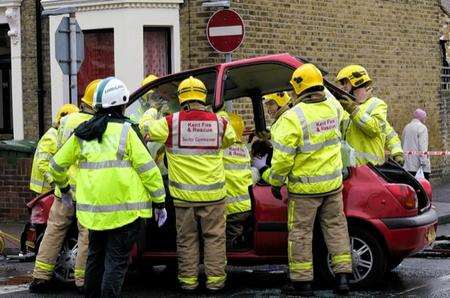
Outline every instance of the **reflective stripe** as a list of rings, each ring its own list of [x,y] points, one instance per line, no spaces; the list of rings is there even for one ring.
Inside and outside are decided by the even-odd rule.
[[[290,200],[288,206],[288,231],[291,231],[294,225],[294,221],[295,203],[296,201],[294,200]]]
[[[285,176],[279,175],[275,173],[271,170],[269,177],[269,180],[275,180],[281,182],[279,183],[284,183],[285,179]]]
[[[36,260],[35,262],[35,266],[40,269],[48,272],[52,272],[53,271],[55,266],[52,264],[48,264],[39,260]]]
[[[224,169],[227,170],[246,170],[251,168],[251,166],[247,163],[224,163]]]
[[[143,173],[152,169],[156,167],[156,165],[154,161],[151,161],[139,167],[137,170],[138,173]]]
[[[181,190],[198,191],[217,190],[223,188],[225,184],[225,182],[219,182],[211,184],[205,185],[197,185],[181,183],[173,181],[169,181],[169,185],[173,187],[177,188]]]
[[[336,255],[332,257],[332,261],[333,265],[345,263],[350,263],[352,262],[352,258],[350,254],[346,253],[347,254]]]
[[[295,271],[304,270],[308,270],[308,271],[313,269],[313,263],[311,262],[290,262],[289,265],[289,269]]]
[[[289,176],[289,180],[290,182],[299,183],[315,183],[333,180],[340,177],[342,173],[341,169],[338,170],[330,174],[323,175],[317,176],[303,176],[297,177],[293,176]]]
[[[284,153],[290,154],[294,154],[298,151],[297,150],[296,148],[292,148],[279,143],[272,140],[271,143],[274,149],[281,151]]]
[[[56,171],[59,172],[65,172],[66,170],[66,168],[60,166],[55,162],[53,158],[52,158],[50,162],[51,167]]]
[[[31,178],[30,180],[30,184],[33,184],[41,187],[44,186],[50,186],[50,184],[45,181],[41,181]]]
[[[249,194],[246,194],[242,195],[230,197],[227,198],[227,203],[234,203],[243,201],[250,200],[250,198]]]
[[[166,151],[173,154],[182,155],[208,155],[218,154],[220,151],[220,149],[201,149],[181,148],[172,148],[166,147]]]
[[[224,122],[222,121],[226,121],[226,119],[217,117],[217,115],[216,115],[218,123],[218,130],[219,146],[217,147],[221,148],[222,147],[222,143],[224,134]]]
[[[367,109],[366,108],[366,113],[370,114],[377,106],[380,102],[375,98],[374,99]]]
[[[329,146],[338,144],[340,141],[340,139],[338,138],[333,138],[335,139],[330,139],[324,142],[315,144],[308,144],[300,146],[297,149],[298,152],[303,152],[301,153],[317,151],[326,147]]]
[[[89,212],[96,213],[110,212],[121,211],[129,211],[145,209],[151,209],[152,207],[152,203],[150,202],[138,202],[134,203],[127,203],[108,205],[101,205],[83,204],[77,203],[76,207],[77,211]]]
[[[131,126],[131,123],[127,122],[125,122],[122,128],[122,130],[119,143],[117,154],[117,158],[118,160],[122,160],[124,156],[128,132]]]
[[[165,189],[163,188],[156,190],[152,192],[150,192],[151,197],[156,198],[160,197],[164,195],[165,195]]]
[[[192,277],[186,276],[178,276],[178,281],[179,279],[180,283],[188,285],[196,285],[198,284],[198,280],[196,276],[190,276]]]
[[[173,113],[172,122],[172,146],[174,147],[178,147],[178,143],[179,125],[179,112],[178,112],[174,114]],[[169,149],[168,147],[167,149]]]
[[[77,278],[81,278],[85,277],[85,270],[83,269],[74,269],[74,276]]]
[[[358,122],[362,125],[366,124],[370,119],[371,118],[370,115],[377,106],[379,103],[379,101],[375,99],[372,102],[365,111],[363,115]]]
[[[357,158],[365,160],[379,164],[377,163],[380,163],[381,164],[385,162],[385,158],[381,158],[371,153],[363,152],[359,151],[355,151],[355,155]]]
[[[51,159],[53,156],[53,154],[46,152],[39,152],[35,154],[35,157],[43,159]]]
[[[225,282],[226,278],[226,275],[222,276],[207,276],[207,285],[218,284],[216,285],[221,285]]]
[[[79,164],[79,168],[82,169],[96,169],[117,168],[124,168],[131,167],[131,163],[127,160],[106,160],[108,161],[94,162],[82,162]]]
[[[309,139],[308,126],[305,115],[304,116],[303,110],[299,107],[301,106],[296,106],[294,109],[295,112],[299,120],[302,131],[303,139],[303,143],[304,145],[309,144]]]
[[[392,130],[392,132],[387,135],[386,138],[388,142],[398,134],[394,131],[396,130]]]

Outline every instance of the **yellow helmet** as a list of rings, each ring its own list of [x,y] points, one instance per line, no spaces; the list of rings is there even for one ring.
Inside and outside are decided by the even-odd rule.
[[[72,113],[79,112],[79,111],[78,107],[72,104],[64,104],[58,111],[55,118],[55,122],[59,125],[61,118],[67,115]]]
[[[317,67],[310,63],[306,63],[301,66],[295,70],[290,81],[290,85],[291,84],[297,96],[314,87],[315,91],[319,90],[323,90],[324,86],[323,85],[323,77],[321,71]]]
[[[83,96],[81,100],[83,102],[90,106],[92,108],[93,108],[94,96],[96,89],[101,80],[100,79],[96,79],[96,80],[90,82],[86,88]]]
[[[244,128],[244,122],[242,118],[238,115],[234,113],[228,113],[228,118],[235,132],[238,139],[241,140],[242,140]]]
[[[179,103],[181,104],[188,101],[200,101],[206,104],[206,99],[207,91],[204,83],[200,80],[191,76],[183,81],[179,84],[177,95],[178,93]]]
[[[369,83],[373,82],[372,81],[368,74],[367,70],[363,67],[359,65],[349,65],[340,70],[336,78],[336,81],[340,81],[344,79],[348,79],[353,87],[357,88],[364,84]]]
[[[159,78],[155,75],[151,74],[149,75],[142,80],[141,85],[142,86],[143,86]]]
[[[280,107],[282,107],[286,105],[290,102],[291,99],[287,92],[276,92],[278,93],[274,93],[263,96],[263,100],[264,99],[267,101],[274,101]]]

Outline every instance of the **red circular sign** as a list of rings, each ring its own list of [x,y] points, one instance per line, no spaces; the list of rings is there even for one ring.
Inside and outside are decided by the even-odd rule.
[[[224,9],[216,12],[212,15],[208,22],[206,32],[209,43],[217,52],[226,53],[234,51],[242,44],[245,33],[243,21],[239,14],[232,10],[228,9]]]

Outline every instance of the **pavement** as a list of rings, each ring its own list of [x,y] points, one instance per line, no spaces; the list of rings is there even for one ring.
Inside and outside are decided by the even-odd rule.
[[[445,224],[450,223],[450,181],[444,183],[438,184],[433,184],[433,204],[436,208],[438,214],[439,220],[439,224]]]

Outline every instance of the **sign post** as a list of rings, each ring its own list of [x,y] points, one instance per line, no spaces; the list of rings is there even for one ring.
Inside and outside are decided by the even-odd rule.
[[[224,53],[226,62],[232,62],[232,52],[236,50],[243,42],[245,34],[245,28],[244,23],[240,15],[233,10],[229,9],[222,9],[214,13],[209,20],[206,29],[207,38],[209,43],[214,50],[220,53]],[[232,103],[230,101],[225,103],[226,109],[227,111],[231,112],[232,108]]]

